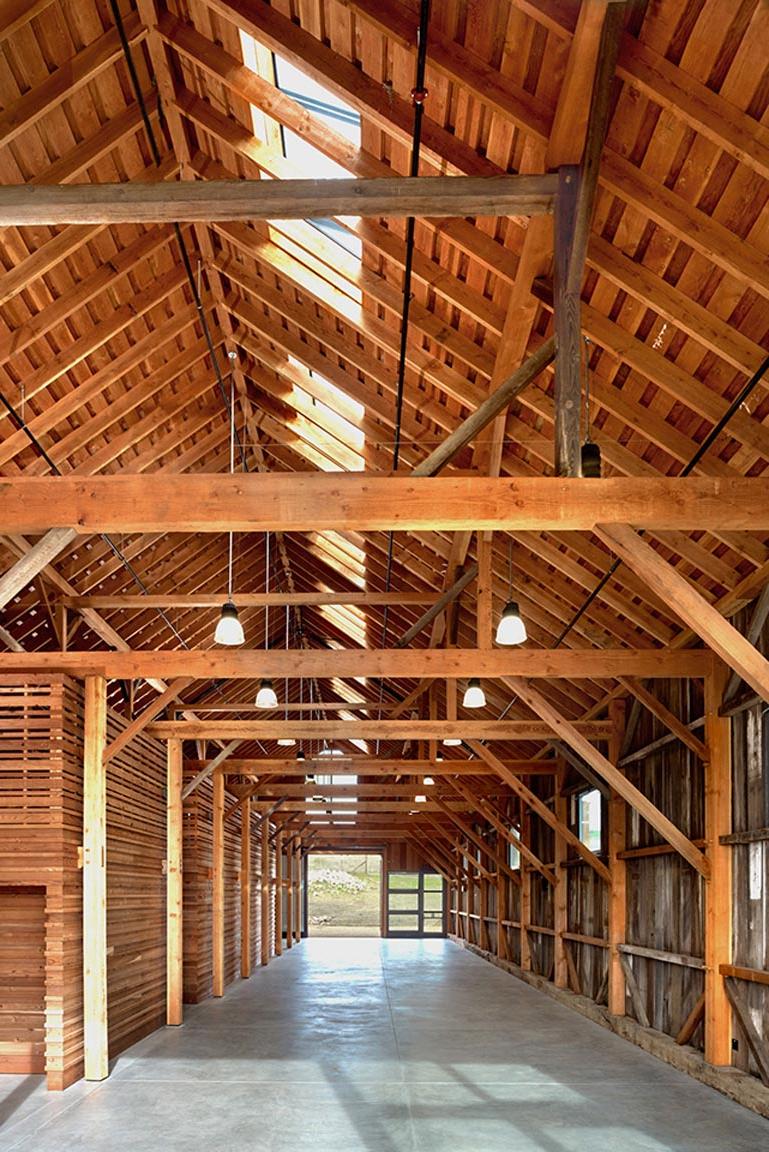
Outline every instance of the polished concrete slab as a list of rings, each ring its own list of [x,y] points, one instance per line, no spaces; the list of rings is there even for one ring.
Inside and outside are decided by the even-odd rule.
[[[526,1152],[593,1152],[597,1149],[646,1152],[747,1152],[769,1147],[769,1123],[552,1001],[447,941],[310,940],[229,989],[225,998],[187,1009],[184,1027],[161,1029],[116,1059],[109,1080],[99,1085],[77,1085],[62,1094],[47,1094],[40,1077],[0,1077],[0,1152],[189,1152],[212,1149],[218,1152]]]

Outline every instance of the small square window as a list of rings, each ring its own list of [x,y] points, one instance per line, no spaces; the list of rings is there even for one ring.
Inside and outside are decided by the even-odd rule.
[[[581,841],[592,851],[597,852],[601,850],[602,840],[602,814],[601,793],[596,789],[581,793],[577,798],[577,833]]]

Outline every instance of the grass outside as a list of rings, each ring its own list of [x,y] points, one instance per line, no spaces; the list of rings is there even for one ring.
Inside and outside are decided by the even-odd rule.
[[[381,913],[381,857],[372,855],[319,855],[310,855],[308,862],[308,902],[309,934],[327,936],[376,936],[380,935]]]

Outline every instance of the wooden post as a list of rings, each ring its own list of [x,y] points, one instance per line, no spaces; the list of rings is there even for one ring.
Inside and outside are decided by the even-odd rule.
[[[493,587],[492,558],[492,533],[476,533],[478,566],[476,614],[476,628],[477,636],[476,641],[478,649],[492,649]]]
[[[225,779],[222,772],[216,771],[213,778],[213,851],[212,872],[213,876],[212,909],[213,997],[221,997],[224,993],[224,821],[225,799]]]
[[[285,871],[286,875],[285,894],[285,943],[287,949],[291,949],[294,943],[294,886],[295,882],[294,873],[294,855],[295,847],[293,841],[289,841],[285,850]]]
[[[479,945],[483,950],[488,951],[490,943],[487,918],[489,906],[488,895],[489,883],[485,876],[481,876],[479,884],[479,892],[480,896],[479,905]]]
[[[295,876],[294,899],[294,921],[295,941],[297,944],[301,942],[302,934],[302,848],[301,841],[297,840],[295,847]]]
[[[241,944],[240,973],[242,978],[249,978],[251,974],[252,928],[252,919],[251,904],[252,898],[251,875],[251,799],[246,797],[241,812],[241,854],[240,877],[241,918]]]
[[[83,804],[83,969],[84,991],[84,1043],[85,1079],[98,1081],[108,1077],[107,923],[106,820],[106,774],[104,755],[106,744],[106,679],[101,676],[89,676],[85,683],[85,710]]]
[[[611,879],[608,902],[608,1007],[610,1012],[624,1017],[626,1009],[626,978],[619,945],[625,942],[627,919],[627,864],[620,854],[626,849],[627,806],[625,800],[613,789],[608,802],[608,848]],[[624,740],[626,713],[626,702],[622,699],[616,699],[609,704],[609,715],[613,725],[612,735],[609,742],[609,759],[616,764],[619,760]]]
[[[724,691],[729,679],[729,668],[718,660],[712,674],[705,678],[705,699],[706,739],[710,752],[710,761],[705,766],[705,836],[711,869],[705,888],[705,1059],[715,1066],[731,1066],[732,1011],[719,965],[732,963],[732,870],[731,847],[720,843],[720,837],[731,832],[732,808],[731,719],[719,717]]]
[[[502,922],[507,918],[506,905],[507,879],[502,871],[498,868],[497,872],[496,891],[496,954],[499,959],[508,959],[506,943],[506,930]],[[506,852],[509,860],[509,846],[503,843],[502,850]]]
[[[568,929],[568,870],[565,866],[567,855],[567,843],[559,831],[554,830],[554,861],[557,883],[553,893],[554,911],[554,973],[553,977],[556,987],[564,989],[568,987],[568,968],[566,956],[566,942],[564,934]],[[567,799],[563,794],[563,785],[566,768],[561,761],[555,780],[554,812],[559,821],[565,825],[568,819],[567,806]]]
[[[274,891],[275,895],[274,928],[274,952],[277,957],[282,954],[284,894],[283,887],[283,832],[278,832],[275,838],[275,872]]]
[[[270,874],[270,837],[269,821],[266,817],[261,825],[261,963],[264,967],[270,962],[270,901],[271,897]]]
[[[530,945],[527,928],[531,921],[531,869],[522,855],[520,863],[521,889],[520,896],[520,965],[523,970],[530,971],[532,966]],[[531,843],[531,819],[529,809],[521,802],[521,841],[528,845]]]
[[[580,174],[578,167],[567,164],[559,169],[559,181],[555,215],[554,276],[554,318],[556,341],[555,398],[555,475],[574,477],[580,476],[581,357],[580,286],[578,282],[575,288],[570,283],[570,265],[574,258],[573,238]]]
[[[183,1024],[183,880],[182,869],[183,813],[182,791],[183,777],[182,740],[174,738],[167,742],[167,818],[166,881],[166,955],[167,959],[166,1024],[175,1026]]]

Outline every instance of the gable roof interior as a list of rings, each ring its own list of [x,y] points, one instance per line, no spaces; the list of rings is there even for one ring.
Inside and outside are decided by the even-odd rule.
[[[766,4],[627,4],[582,295],[592,437],[601,445],[605,475],[677,475],[763,358],[769,324],[767,249],[769,146]],[[109,5],[85,0],[38,0],[0,33],[0,180],[4,184],[317,175],[332,161],[352,176],[408,173],[418,4],[387,0],[124,2],[119,7],[161,162],[156,165]],[[0,467],[6,476],[74,473],[227,471],[229,419],[171,226],[72,226],[4,229],[0,305],[0,388],[46,453],[0,413]],[[234,387],[237,432],[249,470],[391,470],[406,221],[342,220],[347,248],[307,221],[182,226],[226,389]],[[568,76],[579,5],[567,0],[448,0],[432,8],[428,49],[426,116],[420,170],[424,175],[540,171],[559,128],[559,100]],[[405,471],[423,459],[485,396],[502,346],[508,300],[525,253],[528,218],[417,221],[400,462]],[[226,584],[227,537],[173,535],[78,540],[4,609],[3,626],[12,641],[32,651],[58,647],[53,606],[63,593],[222,592]],[[604,546],[587,533],[496,534],[493,547],[495,613],[508,597],[508,548],[514,583],[534,647],[552,647],[612,562]],[[348,532],[284,537],[273,551],[272,590],[385,589],[387,534]],[[562,641],[572,648],[692,644],[675,615],[634,575],[621,566]],[[715,604],[764,567],[769,553],[759,533],[651,533],[647,538]],[[419,618],[425,606],[401,605],[382,607],[303,608],[292,613],[291,642],[319,646],[391,645]],[[506,417],[500,472],[509,476],[546,475],[553,469],[553,379],[549,370],[516,399]],[[713,476],[762,475],[769,457],[769,386],[763,382],[695,469]],[[140,612],[102,609],[97,616],[131,648],[209,647],[216,613],[170,608]],[[394,535],[391,588],[437,595],[454,580],[455,544],[445,532]],[[570,718],[598,715],[617,683],[607,680],[545,683],[545,694]],[[547,260],[519,321],[532,351],[552,329],[552,267]],[[265,587],[265,540],[235,538],[235,593]],[[256,683],[190,684],[184,700],[228,703],[252,699]],[[275,54],[321,88],[331,108],[276,84]],[[476,645],[473,584],[460,600],[452,626],[459,647]],[[327,701],[349,692],[379,701],[380,685],[319,681],[315,689]],[[487,714],[528,715],[501,683],[489,682]],[[77,626],[76,647],[104,647],[106,633],[92,615]],[[241,610],[248,646],[264,644],[264,610]],[[418,682],[392,679],[380,686],[384,704],[403,700]],[[451,470],[484,468],[477,444],[458,453]],[[285,613],[271,610],[269,645],[284,644]],[[3,538],[1,562],[8,569],[25,548],[24,541]],[[542,754],[541,744],[500,745],[505,757]],[[139,711],[156,693],[141,683],[133,705]],[[381,755],[400,754],[401,744],[382,742]],[[428,627],[412,643],[429,644]]]

